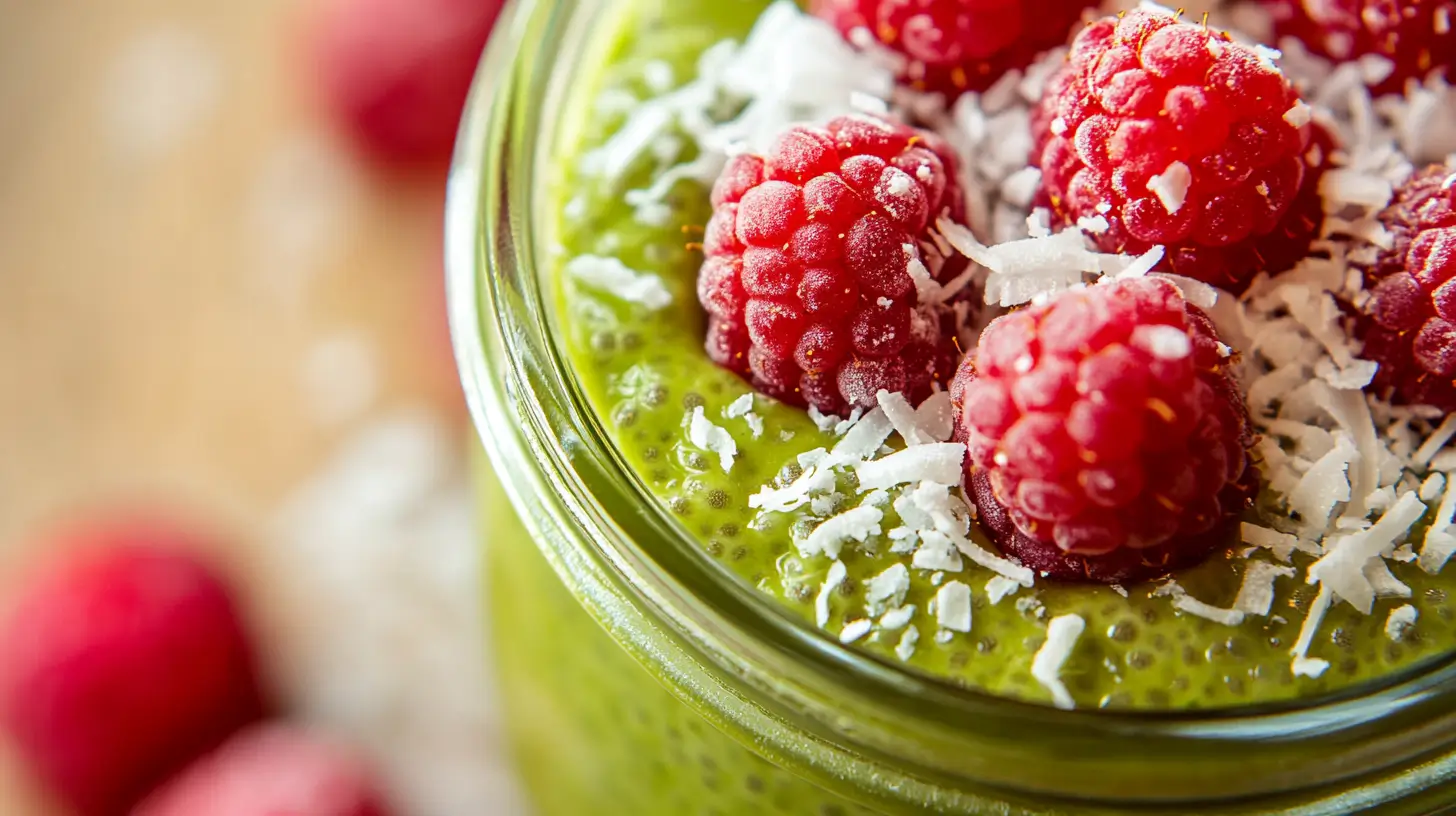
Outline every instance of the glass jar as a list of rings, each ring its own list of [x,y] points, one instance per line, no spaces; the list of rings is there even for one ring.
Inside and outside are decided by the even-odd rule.
[[[503,17],[472,93],[450,182],[446,237],[451,319],[464,389],[490,461],[478,467],[487,548],[494,648],[514,751],[529,791],[541,814],[847,814],[851,813],[1092,814],[1127,812],[1246,814],[1438,813],[1456,800],[1456,656],[1370,686],[1296,704],[1197,712],[1062,711],[949,686],[845,648],[711,562],[622,462],[577,386],[551,330],[550,267],[544,246],[545,174],[565,95],[608,0],[519,1]]]

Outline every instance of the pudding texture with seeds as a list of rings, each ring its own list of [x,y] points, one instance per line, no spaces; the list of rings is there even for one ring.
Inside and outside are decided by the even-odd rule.
[[[710,179],[679,178],[654,210],[634,202],[634,193],[660,184],[666,172],[694,159],[694,140],[683,132],[658,138],[611,173],[603,149],[643,111],[694,78],[704,54],[722,40],[744,38],[767,5],[763,0],[639,0],[613,5],[565,99],[555,142],[554,176],[541,210],[553,311],[548,322],[587,406],[638,481],[731,581],[742,581],[835,639],[880,661],[974,691],[1048,705],[1164,712],[1290,702],[1338,692],[1415,666],[1455,643],[1451,573],[1430,575],[1410,561],[1388,565],[1412,597],[1378,599],[1369,615],[1340,600],[1329,607],[1304,653],[1329,665],[1297,676],[1290,661],[1306,615],[1329,601],[1303,580],[1312,557],[1296,549],[1287,565],[1265,548],[1250,554],[1236,541],[1201,564],[1177,571],[1177,585],[1062,583],[1039,575],[1029,588],[951,551],[936,570],[920,568],[889,534],[909,523],[889,500],[878,504],[878,533],[863,525],[849,533],[832,554],[803,547],[822,520],[862,505],[865,494],[852,467],[834,474],[837,489],[789,512],[764,512],[749,503],[766,488],[786,488],[855,429],[754,392],[736,372],[715,364],[704,344],[710,317],[698,306],[698,277],[711,214]],[[595,601],[568,593],[514,515],[494,477],[485,472],[483,502],[492,521],[489,584],[501,683],[515,752],[539,813],[599,813],[604,796],[622,811],[642,814],[735,813],[853,815],[869,812],[765,760],[740,742],[732,722],[707,721],[671,693],[681,679],[655,676],[650,655],[640,664],[581,607]],[[1224,615],[1241,599],[1252,569],[1272,586],[1269,614]],[[997,547],[973,521],[966,535],[989,554]],[[714,115],[731,116],[739,102],[727,100]],[[1417,522],[1407,539],[1418,543],[1425,529]]]
[[[712,362],[704,348],[705,318],[695,299],[696,276],[703,261],[698,235],[711,216],[708,186],[684,178],[667,197],[671,217],[649,225],[624,200],[628,191],[647,188],[666,167],[692,158],[692,141],[684,135],[670,155],[654,148],[614,178],[580,170],[592,153],[623,127],[633,108],[623,100],[649,100],[664,93],[664,73],[677,85],[691,79],[701,52],[722,39],[743,37],[766,4],[744,0],[721,4],[639,2],[624,6],[601,65],[587,65],[558,141],[560,177],[552,193],[556,275],[554,329],[587,400],[624,459],[651,493],[724,569],[724,580],[744,580],[811,623],[828,606],[824,628],[832,634],[873,625],[849,646],[913,671],[982,692],[1050,704],[1053,694],[1032,675],[1033,657],[1046,640],[1048,622],[1060,616],[1078,615],[1086,624],[1059,673],[1078,708],[1177,710],[1279,702],[1322,695],[1388,675],[1443,652],[1454,639],[1449,576],[1429,575],[1412,563],[1392,564],[1392,572],[1414,592],[1410,599],[1382,599],[1368,616],[1340,601],[1329,609],[1307,653],[1331,664],[1319,677],[1294,676],[1289,656],[1316,588],[1303,582],[1308,556],[1293,554],[1294,576],[1277,576],[1269,616],[1248,615],[1235,626],[1191,614],[1174,602],[1185,595],[1220,609],[1232,606],[1248,564],[1274,561],[1266,550],[1245,558],[1238,543],[1177,575],[1178,592],[1158,592],[1159,583],[1112,587],[1041,579],[994,601],[986,586],[997,574],[964,558],[959,572],[918,569],[881,534],[843,545],[844,580],[824,591],[834,559],[822,554],[804,556],[797,546],[816,522],[794,513],[762,513],[749,507],[749,497],[767,485],[783,486],[801,474],[800,454],[834,446],[840,437],[799,409],[754,393],[748,383]],[[570,269],[580,257],[609,258],[662,282],[671,302],[647,304]],[[945,584],[958,581],[970,587],[972,622],[967,632],[945,630],[929,607]],[[887,604],[870,599],[868,581],[896,565],[909,567],[909,586],[890,611],[913,604],[914,612],[882,618]],[[733,456],[721,456],[721,445],[694,443],[693,417],[696,412],[733,439]],[[1420,614],[1398,641],[1385,633],[1388,612],[1409,602]],[[840,474],[840,496],[845,510],[859,503],[861,494]],[[991,552],[997,549],[973,521],[969,537]],[[885,503],[881,531],[899,526],[895,510]],[[729,408],[752,393],[750,417]]]

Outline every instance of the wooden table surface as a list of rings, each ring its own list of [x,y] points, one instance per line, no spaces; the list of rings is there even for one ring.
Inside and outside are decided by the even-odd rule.
[[[438,251],[442,178],[384,178],[351,158],[313,111],[308,69],[298,46],[302,0],[0,0],[0,434],[0,576],[11,576],[34,549],[34,530],[103,502],[137,500],[198,515],[224,530],[224,554],[252,576],[256,526],[367,418],[392,407],[421,406],[458,428],[463,422],[444,334]],[[0,757],[0,813],[23,816],[50,812]]]

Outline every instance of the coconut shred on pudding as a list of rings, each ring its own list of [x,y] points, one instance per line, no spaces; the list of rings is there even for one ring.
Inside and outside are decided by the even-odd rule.
[[[1450,604],[1456,462],[1456,384],[1456,170],[1444,157],[1456,144],[1429,112],[1447,86],[1408,63],[1284,41],[1285,55],[1253,39],[1274,19],[1245,8],[1240,29],[1150,6],[1112,16],[1071,3],[1052,42],[980,43],[961,22],[922,16],[917,40],[874,14],[878,3],[839,1],[806,12],[790,4],[727,4],[690,29],[655,33],[645,12],[628,3],[597,83],[582,89],[565,139],[553,226],[560,267],[556,324],[585,393],[624,458],[710,558],[848,646],[956,685],[1071,708],[1184,709],[1270,702],[1325,694],[1404,669],[1456,647]],[[1406,89],[1374,99],[1370,87]]]

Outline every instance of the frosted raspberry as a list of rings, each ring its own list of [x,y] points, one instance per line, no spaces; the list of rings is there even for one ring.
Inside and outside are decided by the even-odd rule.
[[[940,303],[920,303],[910,264],[933,219],[945,211],[957,218],[963,205],[949,152],[934,135],[872,117],[852,116],[835,119],[824,128],[795,127],[782,134],[767,156],[739,155],[730,161],[712,191],[713,215],[706,228],[697,294],[709,316],[706,349],[714,361],[750,379],[758,390],[794,405],[812,405],[827,413],[873,404],[878,390],[899,392],[916,399],[929,394],[932,382],[947,382],[957,359],[950,310]],[[942,279],[956,271],[948,262],[938,270]]]
[[[1392,74],[1373,88],[1378,93],[1402,92],[1408,79],[1423,79],[1436,70],[1450,76],[1456,61],[1456,3],[1451,0],[1264,0],[1276,18],[1276,35],[1297,37],[1313,52],[1341,61],[1354,59],[1367,54],[1377,54],[1392,61]]]
[[[87,526],[47,542],[64,553],[27,583],[0,633],[0,723],[30,767],[45,784],[81,816],[119,816],[161,780],[264,713],[253,653],[230,590],[216,571],[192,553],[195,538],[166,524],[128,521]]]
[[[1444,166],[1431,166],[1417,173],[1397,191],[1393,202],[1380,216],[1394,240],[1391,248],[1382,252],[1374,265],[1364,271],[1365,287],[1373,295],[1355,322],[1355,334],[1365,342],[1361,356],[1379,364],[1373,384],[1378,392],[1399,402],[1432,405],[1448,412],[1456,409],[1456,175],[1456,171]]]
[[[1248,415],[1211,322],[1164,279],[1142,278],[1095,286],[996,319],[984,330],[978,349],[962,363],[951,392],[957,406],[957,437],[968,444],[966,487],[978,506],[981,520],[1003,550],[1034,569],[1061,578],[1120,582],[1139,581],[1200,560],[1226,540],[1227,525],[1249,502],[1254,475],[1246,450],[1252,442]]]
[[[1094,238],[1103,251],[1141,253],[1156,245],[1165,245],[1170,270],[1237,292],[1259,271],[1281,272],[1305,255],[1322,217],[1315,179],[1326,151],[1310,148],[1316,136],[1289,81],[1256,50],[1233,42],[1227,34],[1148,10],[1096,22],[1077,35],[1067,65],[1053,78],[1033,120],[1036,160],[1043,172],[1043,198],[1063,224],[1102,214],[1111,227]]]
[[[1028,66],[1039,53],[1063,44],[1085,10],[1098,4],[1093,0],[812,0],[812,9],[848,36],[856,29],[865,29],[886,46],[906,56],[907,62],[902,79],[916,89],[943,92],[953,97],[966,90],[979,91],[989,87],[1008,70]]]

